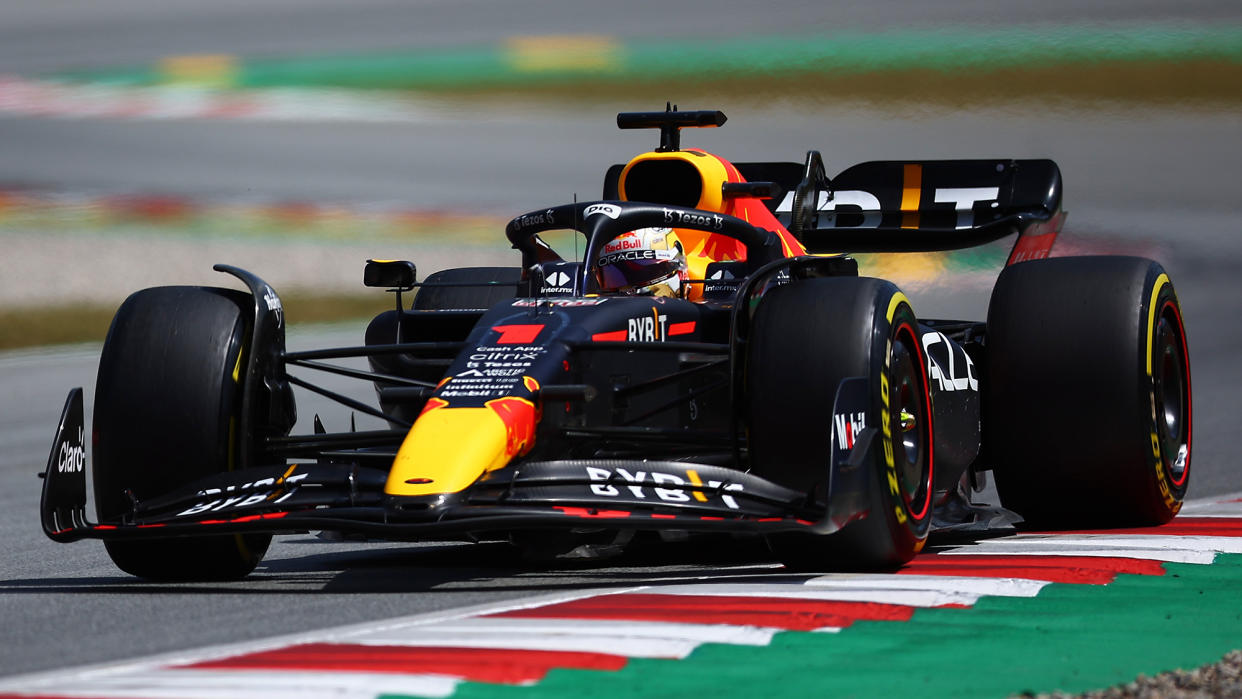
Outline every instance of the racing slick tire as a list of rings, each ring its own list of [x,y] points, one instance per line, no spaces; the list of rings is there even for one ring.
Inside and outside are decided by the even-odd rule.
[[[984,438],[994,462],[995,481],[1002,505],[1024,516],[1026,527],[1139,526],[1166,523],[1179,511],[1189,483],[1192,418],[1189,358],[1178,300],[1168,276],[1159,264],[1143,258],[1111,256],[1051,258],[1009,266],[1001,274],[991,296],[987,325],[988,356],[984,397]]]
[[[808,493],[808,501],[826,502],[832,450],[835,397],[843,379],[866,377],[870,399],[864,424],[889,427],[876,434],[867,456],[863,505],[867,514],[831,535],[789,534],[769,537],[770,547],[788,567],[800,570],[879,570],[896,568],[911,559],[924,545],[932,518],[933,428],[927,372],[914,314],[906,297],[893,284],[874,278],[816,278],[773,289],[764,296],[755,312],[747,364],[749,400],[749,445],[753,473],[776,483]]]
[[[240,378],[254,305],[250,295],[227,289],[175,286],[145,289],[130,295],[115,315],[101,353],[94,408],[94,491],[97,513],[102,522],[114,521],[131,510],[133,501],[142,501],[206,476],[231,469],[236,455],[233,441],[242,398]],[[105,541],[106,549],[117,567],[136,576],[156,580],[224,580],[244,577],[258,564],[271,541],[271,535],[231,534],[167,539]]]
[[[424,281],[414,299],[413,310],[463,310],[467,309],[486,310],[501,301],[515,297],[517,286],[521,276],[521,269],[516,267],[468,267],[444,269],[430,274]],[[436,284],[451,284],[455,286],[433,286]]]

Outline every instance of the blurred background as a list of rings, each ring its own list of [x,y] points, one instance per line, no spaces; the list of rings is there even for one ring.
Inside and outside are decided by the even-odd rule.
[[[808,148],[822,151],[830,175],[865,159],[1053,158],[1063,169],[1068,224],[1053,254],[1118,253],[1151,256],[1167,266],[1182,298],[1196,371],[1199,457],[1229,458],[1229,407],[1242,375],[1232,358],[1238,346],[1242,133],[1242,4],[1227,1],[1049,0],[1039,3],[966,0],[848,3],[805,0],[589,3],[566,0],[269,0],[0,0],[0,347],[101,340],[114,306],[137,287],[172,283],[233,284],[210,266],[223,261],[252,269],[282,291],[291,323],[366,317],[391,301],[361,288],[362,263],[369,257],[414,259],[422,275],[446,266],[516,263],[502,239],[503,222],[514,215],[571,200],[599,198],[605,168],[657,145],[655,132],[616,130],[616,111],[662,109],[668,100],[686,109],[722,109],[730,119],[723,129],[686,132],[682,141],[734,160],[802,160]],[[964,253],[862,259],[864,271],[901,282],[923,316],[981,318],[1007,243]],[[1218,489],[1238,480],[1221,474]]]
[[[1190,498],[1240,497],[1234,413],[1242,380],[1242,225],[1242,4],[1234,0],[868,0],[585,1],[581,0],[0,0],[0,408],[0,615],[7,635],[0,676],[450,608],[583,585],[634,584],[644,572],[511,575],[506,563],[435,557],[401,544],[387,550],[285,536],[269,553],[266,572],[236,586],[149,587],[119,575],[100,546],[61,547],[38,532],[36,471],[42,468],[67,389],[85,386],[88,422],[99,348],[114,309],[133,290],[157,284],[236,285],[210,267],[220,261],[251,269],[280,290],[294,348],[359,345],[364,319],[392,303],[390,295],[361,287],[363,263],[371,257],[415,260],[421,276],[447,266],[517,263],[501,234],[508,218],[551,205],[600,197],[605,169],[657,145],[656,132],[617,130],[616,112],[660,110],[668,100],[685,109],[722,109],[730,119],[723,128],[685,131],[682,142],[737,161],[802,161],[808,149],[821,150],[829,175],[866,160],[958,158],[1052,158],[1061,165],[1068,221],[1053,254],[1118,253],[1153,257],[1167,266],[1183,306],[1194,375],[1195,434]],[[900,282],[920,316],[981,319],[1010,241],[958,253],[860,258],[862,271]],[[331,430],[349,425],[350,410],[299,400],[300,430],[318,412]]]

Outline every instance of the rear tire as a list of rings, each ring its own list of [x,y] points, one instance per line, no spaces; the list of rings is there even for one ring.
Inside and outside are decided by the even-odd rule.
[[[989,306],[984,416],[985,439],[993,456],[996,484],[1004,506],[1021,514],[1029,526],[1052,528],[1154,525],[1169,521],[1179,510],[1189,482],[1192,416],[1189,367],[1186,339],[1176,295],[1167,275],[1159,264],[1139,257],[1063,257],[1008,266],[998,280]]]
[[[114,521],[132,509],[132,497],[142,501],[211,474],[230,470],[237,456],[234,440],[241,403],[241,379],[253,301],[246,293],[222,289],[191,287],[159,287],[136,292],[123,303],[113,320],[100,359],[94,411],[94,489],[97,513],[102,521]],[[109,541],[105,544],[112,560],[124,571],[140,577],[158,580],[217,580],[242,578],[255,568],[267,549],[272,536],[248,534],[177,538],[140,541]]]
[[[430,274],[424,281],[414,299],[413,310],[487,310],[497,303],[516,296],[517,285],[521,277],[521,269],[514,267],[468,267],[441,270]],[[442,287],[430,286],[437,283],[468,284],[478,286],[448,286]]]
[[[825,502],[832,450],[834,400],[842,379],[866,376],[871,397],[865,425],[887,427],[872,442],[866,497],[867,516],[828,536],[793,534],[770,537],[771,548],[786,565],[795,569],[893,569],[911,559],[924,545],[931,520],[931,487],[933,471],[933,426],[926,366],[913,312],[903,294],[891,283],[869,278],[825,278],[795,283],[769,291],[756,309],[747,368],[750,399],[749,442],[753,473],[782,485],[808,493],[810,500]]]

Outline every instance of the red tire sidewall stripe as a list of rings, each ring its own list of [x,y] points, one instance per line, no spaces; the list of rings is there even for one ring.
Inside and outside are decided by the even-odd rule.
[[[920,521],[930,514],[934,476],[934,430],[930,390],[927,375],[927,368],[918,337],[910,323],[903,320],[898,326],[893,334],[894,338],[898,337],[905,332],[913,349],[917,360],[919,376],[919,381],[923,394],[927,427],[927,447],[928,473],[926,481],[926,495],[921,509],[917,513],[910,507],[911,503],[905,503],[912,519]]]

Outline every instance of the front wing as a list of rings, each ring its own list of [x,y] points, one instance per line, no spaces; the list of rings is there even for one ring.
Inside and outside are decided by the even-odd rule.
[[[520,463],[489,474],[462,493],[418,498],[385,495],[386,471],[338,463],[311,463],[257,467],[215,475],[147,500],[132,499],[131,511],[113,521],[91,522],[86,513],[86,464],[81,389],[75,389],[68,398],[44,477],[40,516],[45,533],[53,540],[157,538],[252,532],[283,533],[322,530],[403,540],[530,529],[635,529],[768,534],[795,531],[829,535],[865,513],[850,507],[808,509],[805,495],[743,472],[708,464],[641,460],[563,460]]]

